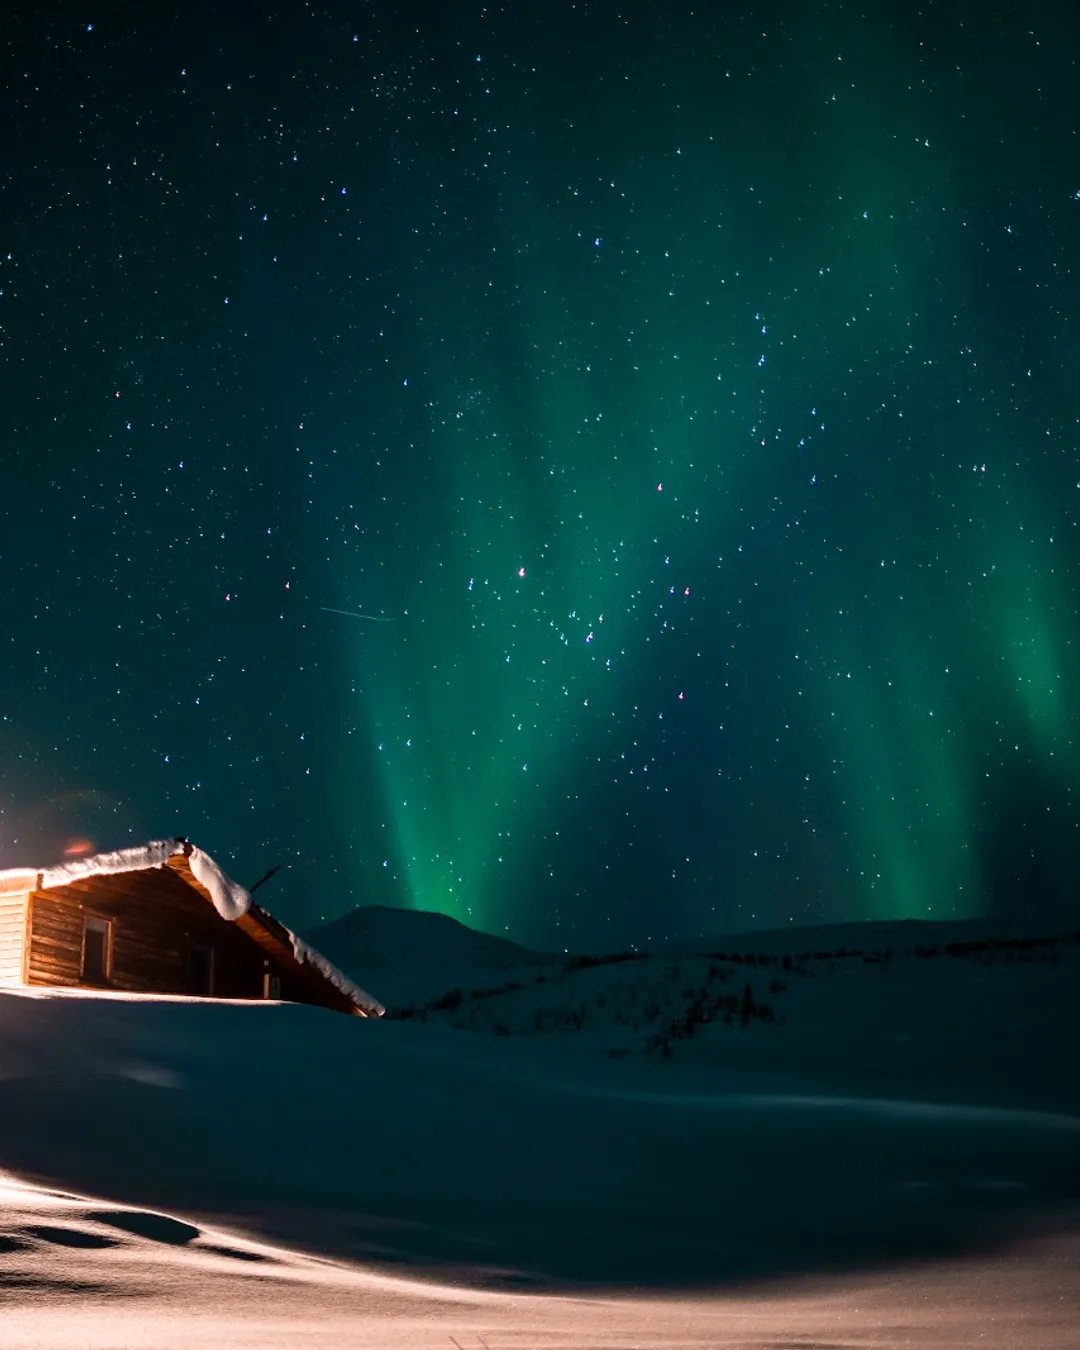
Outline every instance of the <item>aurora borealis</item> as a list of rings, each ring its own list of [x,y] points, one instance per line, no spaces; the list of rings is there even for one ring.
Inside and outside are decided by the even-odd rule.
[[[266,899],[297,927],[369,902],[431,908],[537,945],[641,943],[681,934],[847,919],[1056,914],[1075,904],[1078,848],[1078,631],[1080,124],[1074,28],[1059,5],[819,5],[402,3],[245,17],[228,8],[189,16],[23,5],[5,20],[8,160],[0,186],[5,626],[0,733],[0,866],[47,860],[79,838],[104,848],[186,833],[248,884],[275,862],[291,863]]]

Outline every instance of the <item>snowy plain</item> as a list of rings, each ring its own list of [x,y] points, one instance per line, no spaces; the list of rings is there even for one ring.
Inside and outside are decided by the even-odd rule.
[[[627,1350],[631,1347],[914,1346],[1071,1347],[1080,1343],[1080,1078],[1075,1069],[1080,1009],[1080,942],[947,952],[980,936],[973,926],[858,930],[859,952],[838,934],[708,940],[646,958],[583,966],[521,957],[470,938],[467,966],[445,930],[426,942],[422,914],[380,951],[387,982],[410,948],[444,951],[445,970],[427,961],[427,1008],[402,1018],[370,970],[350,969],[348,948],[327,953],[392,1007],[379,1022],[298,1006],[28,991],[0,994],[0,1344],[11,1347],[336,1346]],[[818,952],[784,969],[783,953]],[[714,1009],[686,1033],[686,1013]]]

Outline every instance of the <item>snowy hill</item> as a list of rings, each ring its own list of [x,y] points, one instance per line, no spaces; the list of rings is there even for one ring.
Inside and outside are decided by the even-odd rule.
[[[777,930],[680,940],[652,952],[544,956],[436,913],[366,907],[307,935],[344,971],[377,991],[391,1019],[507,1038],[554,1038],[608,1059],[673,1059],[708,1082],[713,1072],[734,1070],[764,1076],[800,1063],[834,1085],[846,1080],[854,1063],[864,1084],[906,1077],[934,1086],[953,1100],[1072,1102],[1070,1059],[1080,1038],[1080,934],[990,921],[890,921]],[[1072,1028],[1070,1035],[1036,1036],[1035,1027]],[[1006,1082],[995,1068],[1004,1054],[1015,1066]]]
[[[1080,1041],[1080,933],[1022,936],[982,922],[886,924],[711,938],[659,952],[561,958],[482,988],[463,983],[433,999],[390,1008],[390,1017],[509,1037],[557,1036],[581,1041],[607,1057],[645,1056],[679,1060],[706,1076],[715,1071],[779,1072],[796,1062],[840,1083],[856,1064],[863,1083],[904,1078],[933,1084],[953,1098],[1039,1101],[1049,1106],[1072,1095],[1071,1061]],[[1007,1083],[997,1070],[1003,1057],[1015,1066]],[[1040,1027],[1067,1029],[1070,1034],[1038,1035]]]
[[[544,959],[512,941],[477,931],[444,914],[379,906],[362,906],[337,919],[305,932],[302,937],[355,980],[362,970],[383,1003],[400,1003],[433,998],[457,984],[488,985],[508,977],[510,972],[530,969]]]

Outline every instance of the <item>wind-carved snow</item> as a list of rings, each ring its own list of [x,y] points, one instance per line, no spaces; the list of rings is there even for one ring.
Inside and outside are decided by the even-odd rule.
[[[245,888],[228,877],[210,856],[197,847],[192,847],[188,860],[194,878],[209,892],[216,911],[224,920],[234,922],[249,911],[252,902],[250,895]]]

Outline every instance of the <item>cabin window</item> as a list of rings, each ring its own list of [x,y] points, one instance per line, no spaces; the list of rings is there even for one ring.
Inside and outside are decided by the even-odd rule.
[[[111,945],[111,921],[88,916],[84,920],[83,950],[81,980],[93,984],[104,984],[108,982]]]
[[[267,971],[263,974],[263,998],[269,1000],[279,1000],[281,997],[281,976]]]
[[[212,993],[213,979],[213,949],[202,947],[194,947],[188,950],[187,971],[187,993],[208,998]]]

